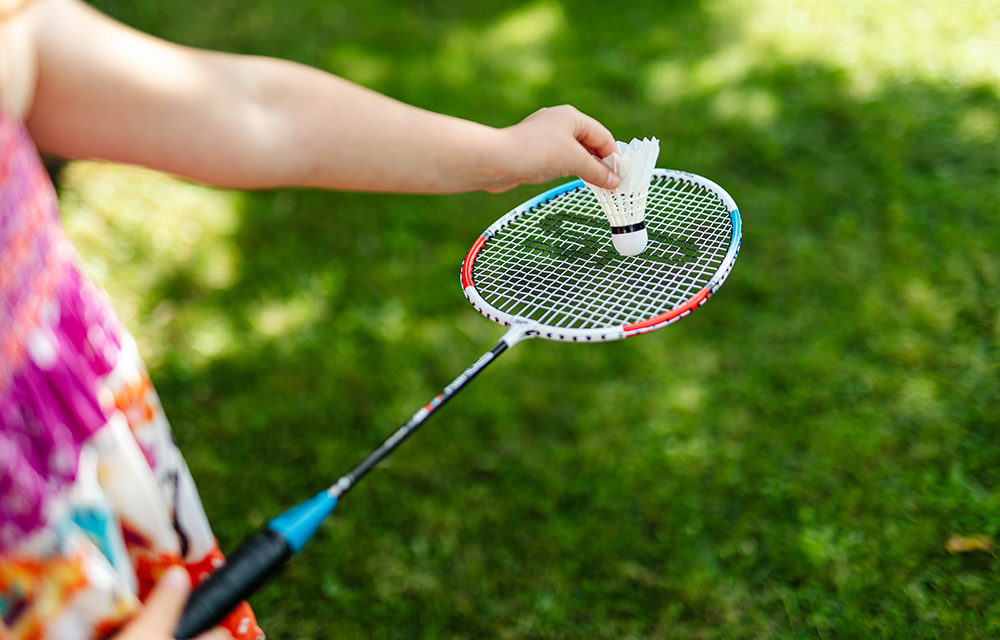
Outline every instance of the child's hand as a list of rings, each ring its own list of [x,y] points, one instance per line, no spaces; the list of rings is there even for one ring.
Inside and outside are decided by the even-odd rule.
[[[503,191],[523,183],[540,183],[573,175],[599,186],[609,188],[617,186],[619,177],[599,160],[617,151],[614,137],[602,124],[568,105],[540,109],[517,124],[502,130],[507,139],[509,175],[487,190],[496,192]]]
[[[174,567],[167,571],[157,584],[147,600],[145,605],[138,615],[115,636],[114,640],[171,640],[190,590],[190,582],[186,572],[181,567]],[[231,640],[228,632],[221,628],[217,628],[198,636],[197,640]]]

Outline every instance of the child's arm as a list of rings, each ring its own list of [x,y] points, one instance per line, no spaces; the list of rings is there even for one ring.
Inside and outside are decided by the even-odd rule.
[[[482,189],[500,191],[527,182],[542,182],[573,174],[603,186],[616,179],[598,159],[615,151],[613,136],[596,121],[567,106],[541,110],[513,127],[498,129],[414,108],[316,69],[283,60],[209,52],[174,45],[127,28],[76,0],[37,0],[31,9],[38,63],[37,88],[27,124],[39,147],[58,156],[99,158],[143,165],[214,184],[245,188],[294,185],[330,188],[424,192],[447,192]]]

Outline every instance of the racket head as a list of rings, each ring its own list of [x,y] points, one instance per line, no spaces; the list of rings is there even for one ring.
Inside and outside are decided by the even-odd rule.
[[[683,171],[656,168],[651,178],[645,216],[649,239],[646,251],[636,256],[622,256],[613,249],[609,224],[594,194],[579,179],[560,185],[518,206],[492,224],[477,239],[462,262],[461,281],[463,291],[476,310],[505,327],[519,322],[530,326],[526,333],[560,341],[604,341],[620,339],[662,328],[686,316],[707,301],[725,281],[739,253],[741,238],[741,218],[735,202],[725,190],[707,178]]]

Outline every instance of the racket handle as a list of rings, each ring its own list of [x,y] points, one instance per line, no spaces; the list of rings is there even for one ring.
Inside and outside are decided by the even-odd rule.
[[[266,528],[248,539],[230,555],[225,564],[214,572],[192,592],[186,604],[180,621],[174,632],[174,637],[179,640],[192,638],[217,625],[241,602],[247,598],[279,571],[292,555],[292,548],[281,533]]]
[[[219,624],[237,605],[255,592],[280,570],[283,565],[308,542],[338,503],[338,496],[328,491],[321,491],[271,520],[265,529],[246,540],[230,555],[225,564],[216,570],[191,593],[173,637],[179,640],[191,638]]]

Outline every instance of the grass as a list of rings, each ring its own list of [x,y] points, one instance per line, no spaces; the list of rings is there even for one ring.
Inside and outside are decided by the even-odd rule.
[[[744,212],[744,249],[728,282],[705,308],[668,330],[621,343],[581,346],[532,341],[504,356],[345,500],[312,545],[252,603],[273,638],[979,638],[1000,636],[998,448],[1000,301],[1000,50],[996,2],[779,2],[775,0],[607,4],[562,1],[467,3],[216,2],[95,0],[94,5],[141,29],[187,44],[290,58],[331,70],[411,103],[497,125],[512,123],[538,106],[569,101],[605,122],[620,138],[660,137],[660,165],[700,172],[728,188]],[[66,222],[91,272],[106,287],[142,346],[223,548],[229,549],[268,518],[334,480],[495,342],[502,331],[469,308],[458,289],[458,268],[468,246],[491,221],[540,189],[527,186],[503,195],[393,196],[289,190],[245,194],[212,189],[129,168],[72,162],[59,177]]]

